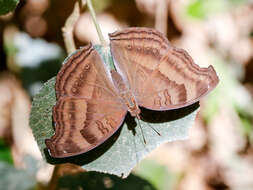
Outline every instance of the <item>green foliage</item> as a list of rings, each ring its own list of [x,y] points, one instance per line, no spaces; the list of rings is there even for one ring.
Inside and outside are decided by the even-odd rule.
[[[139,164],[135,170],[135,174],[142,177],[147,180],[152,184],[159,190],[170,190],[175,189],[175,186],[179,180],[180,176],[179,174],[169,172],[167,166],[161,165],[152,160],[145,160]]]
[[[202,2],[204,1],[196,1],[191,3],[190,3],[187,10],[188,15],[189,15],[196,18],[204,18],[206,14],[205,10],[203,8],[203,4]]]
[[[213,117],[218,113],[219,109],[219,91],[215,89],[213,92],[208,95],[208,101],[206,103],[204,111],[203,109],[203,115],[204,119],[208,124],[211,120],[212,122]]]
[[[13,161],[12,160],[10,148],[6,145],[2,139],[0,139],[0,161],[2,161],[6,162],[10,164],[12,164]]]
[[[253,144],[253,133],[252,124],[253,122],[252,117],[252,113],[251,115],[246,111],[236,107],[235,109],[236,109],[240,119],[241,124],[241,128],[242,134],[246,136],[247,137],[248,137],[250,143]]]
[[[244,114],[251,116],[253,115],[253,103],[252,103],[250,95],[246,89],[241,85],[239,81],[235,76],[234,72],[231,65],[226,64],[224,60],[220,57],[214,54],[210,54],[212,61],[219,76],[220,81],[218,85],[214,91],[208,96],[208,100],[206,103],[205,108],[203,111],[202,109],[204,118],[207,122],[212,120],[212,117],[217,113],[218,113],[219,108],[221,105],[225,105],[230,107],[233,109],[237,110],[238,114],[241,115],[246,115]],[[239,68],[235,69],[238,73]]]
[[[14,10],[19,2],[19,0],[0,0],[0,15],[3,15],[9,12]]]
[[[191,2],[188,6],[187,11],[188,15],[193,16],[191,17],[202,19],[209,15],[209,14],[221,11],[224,11],[228,6],[228,5],[227,1],[221,0],[193,0],[195,1],[191,1]]]
[[[248,1],[246,0],[229,0],[231,1],[223,0],[191,0],[188,5],[187,8],[187,15],[191,16],[191,17],[199,19],[203,19],[207,17],[208,15],[220,12],[224,12],[225,11],[229,8],[235,5],[237,5]]]

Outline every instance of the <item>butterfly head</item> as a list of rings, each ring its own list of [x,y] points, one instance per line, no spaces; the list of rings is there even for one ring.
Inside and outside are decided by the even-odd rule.
[[[127,108],[128,106],[128,111],[130,112],[131,116],[136,117],[138,117],[141,111],[133,96],[130,98],[130,101],[126,102]]]
[[[128,111],[130,112],[131,116],[139,118],[139,115],[141,111],[140,110],[138,106],[134,109],[129,109]]]

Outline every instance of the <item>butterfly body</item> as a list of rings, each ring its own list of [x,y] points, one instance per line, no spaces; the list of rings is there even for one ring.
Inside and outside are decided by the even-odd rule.
[[[116,69],[112,69],[108,70],[99,54],[92,44],[85,46],[67,58],[56,79],[56,90],[57,102],[53,109],[53,117],[55,125],[55,135],[45,141],[52,157],[65,157],[74,156],[88,151],[96,147],[105,141],[116,132],[123,122],[128,110],[132,116],[139,118],[140,112],[139,107],[160,111],[181,108],[199,101],[202,97],[208,93],[218,84],[219,80],[213,67],[201,68],[193,62],[192,58],[184,50],[173,47],[161,33],[153,29],[145,28],[128,28],[128,29],[110,34],[110,48],[114,63]]]
[[[130,112],[131,116],[135,117],[139,117],[138,115],[140,114],[140,110],[136,101],[135,95],[133,93],[129,87],[129,86],[126,81],[124,81],[123,77],[115,70],[111,70],[111,76],[116,89],[118,89],[119,98],[121,99],[122,104],[126,106],[126,109]]]

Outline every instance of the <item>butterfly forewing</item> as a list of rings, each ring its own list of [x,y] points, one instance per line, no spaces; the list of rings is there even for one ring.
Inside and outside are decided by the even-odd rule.
[[[55,135],[50,139],[46,139],[46,144],[50,151],[52,157],[65,157],[77,155],[86,152],[102,143],[112,135],[119,127],[123,121],[126,113],[126,108],[122,104],[103,64],[98,54],[92,45],[88,45],[71,56],[63,66],[57,76],[56,84],[57,102],[53,109],[53,119],[55,123]]]
[[[113,85],[108,77],[108,74],[98,54],[91,44],[89,44],[69,57],[66,62],[57,75],[56,89],[56,93],[57,97],[63,96],[68,95],[66,96],[71,96],[85,98],[83,97],[90,98],[91,96],[95,85],[98,88],[106,90],[108,93],[112,94],[111,99],[115,98],[112,96],[117,96],[115,89]]]
[[[140,91],[144,83],[154,69],[159,63],[162,53],[166,52],[169,45],[169,43],[167,39],[163,37],[160,33],[151,29],[141,28],[130,28],[120,32],[116,32],[110,35],[110,45],[113,58],[114,58],[117,71],[122,73],[123,77],[126,76],[129,83],[132,88],[135,87],[135,89]],[[135,78],[139,76],[139,79]]]
[[[121,32],[116,32],[110,35],[111,47],[112,54],[115,60],[117,67],[123,69],[129,81],[130,85],[139,105],[154,110],[165,110],[174,109],[186,106],[198,101],[201,97],[209,92],[216,86],[219,80],[213,67],[201,68],[193,62],[192,58],[184,50],[173,47],[161,33],[152,29],[140,28],[135,28],[133,29],[128,29]]]

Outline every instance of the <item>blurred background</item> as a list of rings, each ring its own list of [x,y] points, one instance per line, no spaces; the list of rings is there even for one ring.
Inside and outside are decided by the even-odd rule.
[[[109,32],[133,26],[142,26],[155,28],[164,33],[172,44],[188,51],[198,65],[203,67],[212,64],[215,68],[221,81],[214,91],[201,101],[201,107],[194,125],[189,132],[189,139],[166,144],[155,150],[135,168],[128,178],[123,180],[114,176],[91,172],[85,172],[80,167],[69,164],[63,164],[56,167],[48,164],[43,161],[38,148],[28,124],[32,98],[47,80],[56,75],[61,66],[62,62],[67,55],[62,33],[62,29],[67,19],[74,9],[75,0],[21,0],[14,11],[0,16],[0,177],[0,189],[15,189],[19,190],[34,189],[132,189],[183,190],[253,190],[253,35],[253,2],[249,0],[93,0],[99,23],[106,38]],[[88,12],[85,8],[73,28],[74,39],[77,47],[84,46],[90,41],[94,43],[99,43],[98,37]]]

